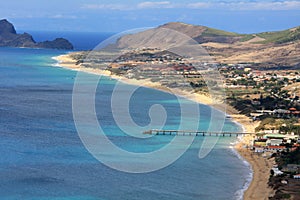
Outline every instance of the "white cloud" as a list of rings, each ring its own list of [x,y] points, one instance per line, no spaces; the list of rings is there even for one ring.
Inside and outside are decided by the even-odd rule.
[[[130,8],[130,7],[124,4],[86,4],[82,6],[83,9],[100,10],[106,9],[109,10],[129,10]]]
[[[239,1],[211,1],[190,3],[186,4],[180,3],[174,3],[170,1],[158,1],[154,2],[150,1],[146,1],[136,4],[86,4],[82,6],[83,9],[106,10],[125,10],[160,9],[168,8],[169,9],[173,8],[173,9],[177,8],[188,9],[203,9],[210,10],[208,9],[225,10],[300,10],[300,1],[293,0],[273,1],[254,1],[241,0]]]
[[[221,1],[223,2],[210,2],[212,3],[206,2],[201,2],[189,4],[187,6],[188,8],[199,9],[218,9],[237,10],[300,10],[300,1],[271,1],[273,2],[267,1],[253,2],[245,1],[227,2]]]
[[[169,1],[162,1],[154,2],[147,1],[132,5],[126,4],[86,4],[82,6],[83,9],[100,10],[106,9],[109,10],[128,10],[147,9],[153,9],[168,8],[172,8],[181,7],[180,4],[174,4]]]
[[[170,3],[172,2],[166,1],[155,2],[145,1],[147,2],[142,2],[137,5],[137,8],[141,9],[152,8],[173,8],[175,7],[174,4]]]
[[[77,19],[78,17],[74,15],[69,15],[58,14],[51,16],[48,18],[57,19]]]
[[[277,1],[273,2],[258,2],[240,3],[241,4],[237,5],[237,8],[239,8],[242,10],[299,10],[300,8],[300,2],[298,1]]]
[[[195,3],[187,4],[187,8],[199,9],[208,8],[212,7],[212,3],[202,2],[199,2]]]

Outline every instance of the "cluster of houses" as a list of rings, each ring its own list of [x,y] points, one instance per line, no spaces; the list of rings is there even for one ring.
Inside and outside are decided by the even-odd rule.
[[[269,71],[258,70],[254,70],[252,66],[250,65],[243,65],[239,64],[241,65],[234,65],[222,66],[221,65],[220,70],[225,73],[227,84],[230,87],[242,87],[246,85],[237,85],[231,84],[239,80],[243,79],[247,79],[251,78],[254,82],[259,83],[272,80],[281,81],[286,81],[286,84],[292,83],[299,79],[300,75],[298,71],[288,70],[276,70],[276,73],[272,73]],[[240,73],[236,73],[237,70]]]
[[[291,151],[295,150],[296,148],[300,146],[300,142],[299,137],[298,135],[285,135],[277,133],[273,133],[271,134],[267,134],[257,138],[253,140],[252,145],[251,145],[254,152],[259,153],[269,152],[274,153],[285,151],[288,149]]]
[[[285,79],[290,80],[299,79],[300,77],[298,71],[292,70],[276,70],[276,73],[273,73],[273,74],[268,71],[254,70],[251,69],[253,68],[244,68],[244,71],[250,72],[249,75],[255,77],[257,81],[262,81],[266,80],[268,81],[272,79],[284,80]]]
[[[300,179],[300,174],[296,174],[298,175],[294,175],[293,178],[296,179]]]
[[[252,148],[254,152],[259,153],[267,153],[271,154],[280,152],[285,151],[293,151],[300,147],[300,139],[298,135],[285,135],[277,133],[269,133],[255,139],[252,142],[251,148]],[[272,171],[274,172],[274,176],[278,176],[284,174],[285,172],[290,173],[299,173],[300,171],[300,165],[294,164],[289,164],[279,171],[278,166],[273,166]],[[292,177],[295,179],[300,179],[300,174],[297,174]],[[283,183],[286,184],[288,183]]]
[[[254,119],[258,117],[265,116],[263,115],[275,116],[279,118],[284,118],[298,117],[299,119],[300,115],[300,111],[295,108],[291,107],[293,108],[289,108],[288,110],[284,109],[266,110],[256,110],[256,112],[250,114]],[[252,101],[252,104],[256,104],[256,105],[260,102],[258,101]]]
[[[274,165],[272,168],[274,175],[275,176],[279,176],[284,174],[285,173],[291,173],[296,175],[293,175],[293,178],[296,179],[300,179],[300,174],[296,174],[294,173],[299,173],[300,171],[300,165],[294,164],[289,164],[283,168],[280,171],[277,165]]]

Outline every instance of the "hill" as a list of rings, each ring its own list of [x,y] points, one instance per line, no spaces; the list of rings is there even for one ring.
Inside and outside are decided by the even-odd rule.
[[[240,34],[216,29],[203,26],[187,24],[179,22],[172,22],[160,26],[156,28],[133,34],[124,36],[119,39],[117,45],[121,48],[128,46],[135,48],[144,47],[149,47],[153,46],[167,49],[170,48],[181,41],[180,37],[189,37],[199,44],[201,44],[214,59],[220,63],[228,64],[243,63],[253,63],[259,66],[300,66],[300,27],[293,28],[286,30],[273,32],[269,32],[250,34]],[[174,36],[177,34],[166,34],[166,31],[162,31],[163,29],[182,33],[182,36]]]
[[[297,28],[294,28],[282,31],[272,32],[267,32],[258,34],[258,36],[265,39],[266,40],[262,43],[274,43],[279,44],[291,42],[296,41],[300,39],[300,27],[295,27]]]
[[[17,34],[17,33],[13,25],[5,19],[1,20],[0,21],[0,46],[3,47],[18,47],[37,48],[58,49],[65,49],[69,50],[73,49],[73,45],[67,40],[63,38],[58,38],[53,41],[49,41],[41,42],[37,43],[30,34],[26,33],[21,34]]]

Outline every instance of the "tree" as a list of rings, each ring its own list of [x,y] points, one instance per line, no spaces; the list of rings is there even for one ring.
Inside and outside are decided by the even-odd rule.
[[[271,176],[274,176],[274,170],[272,168],[270,171]]]

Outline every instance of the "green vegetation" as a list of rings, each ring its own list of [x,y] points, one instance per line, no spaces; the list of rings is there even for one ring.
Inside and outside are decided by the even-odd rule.
[[[89,51],[85,52],[82,52],[78,53],[70,54],[70,57],[75,60],[76,60],[76,65],[78,65],[84,63],[84,61],[89,53],[91,52]]]
[[[243,36],[240,40],[240,42],[245,42],[250,40],[256,37],[254,36],[256,35],[250,34],[244,34],[246,35],[241,35]]]
[[[229,32],[221,30],[211,28],[207,28],[207,30],[205,30],[202,34],[202,36],[225,36],[234,37],[239,36],[239,34],[231,32]]]
[[[232,106],[239,111],[240,111],[241,114],[249,115],[249,113],[254,112],[255,112],[256,109],[255,109],[251,103],[251,100],[249,99],[238,99],[238,100],[234,98],[228,98],[227,100],[231,106]]]
[[[300,148],[298,148],[294,151],[290,152],[282,152],[280,156],[276,159],[276,162],[280,168],[281,167],[286,166],[288,164],[300,164]]]
[[[278,129],[280,130],[278,131],[286,133],[291,133],[291,132],[295,133],[299,135],[300,133],[300,126],[294,124],[290,124],[292,125],[282,126]]]
[[[124,70],[117,68],[112,68],[108,70],[112,73],[110,74],[121,75],[122,75],[126,73]]]
[[[298,28],[281,31],[273,32],[266,32],[258,34],[257,34],[258,36],[263,38],[267,40],[260,42],[261,43],[273,43],[280,44],[294,41],[300,39],[300,27],[296,27]]]
[[[255,128],[255,131],[258,132],[258,131],[267,129],[266,126],[275,126],[279,125],[277,124],[275,119],[273,118],[266,118],[262,120],[259,126]]]
[[[268,117],[264,119],[263,119],[258,127],[256,127],[255,131],[257,132],[263,130],[271,129],[276,130],[274,129],[279,129],[279,131],[287,134],[288,133],[295,132],[293,133],[299,134],[300,132],[300,126],[295,125],[298,121],[298,119],[297,118],[285,119],[278,119],[274,117]]]
[[[277,191],[279,192],[276,192],[275,196],[268,199],[273,200],[278,200],[287,199],[291,199],[291,195],[289,194],[287,194],[281,191]]]
[[[259,43],[268,44],[266,43],[271,43],[280,44],[294,41],[300,39],[300,27],[298,27],[294,29],[283,30],[285,31],[265,32],[254,35],[255,34],[241,34],[230,32],[225,31],[211,28],[207,28],[202,34],[202,36],[213,37],[241,37],[240,42],[245,42],[250,40],[256,37],[256,35],[266,40],[258,42]]]

